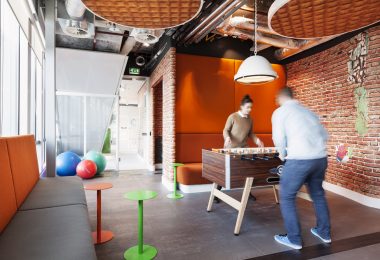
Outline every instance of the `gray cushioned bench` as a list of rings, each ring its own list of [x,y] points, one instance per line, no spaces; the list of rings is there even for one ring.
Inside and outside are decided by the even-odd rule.
[[[86,259],[96,259],[91,233],[91,229],[88,217],[88,213],[85,196],[81,179],[77,177],[57,177],[40,179],[25,201],[0,236],[0,258],[16,260],[19,259],[47,260],[54,259],[75,260]]]
[[[33,136],[18,136],[4,138],[0,137],[0,259],[9,260],[92,260],[96,258],[91,232],[86,200],[82,180],[78,177],[62,177],[40,178],[37,159],[35,142]]]

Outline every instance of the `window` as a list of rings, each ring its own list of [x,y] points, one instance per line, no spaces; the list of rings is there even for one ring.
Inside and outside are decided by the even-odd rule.
[[[4,136],[17,135],[19,131],[18,126],[19,110],[18,112],[19,96],[19,24],[10,7],[7,1],[1,1],[1,9],[2,13],[1,18],[1,134]]]
[[[20,72],[19,79],[19,87],[20,91],[19,98],[20,102],[19,107],[19,134],[26,134],[30,132],[29,129],[29,46],[28,41],[25,35],[21,29],[20,31],[20,46],[19,51],[20,51],[19,74]]]
[[[6,0],[1,0],[0,12],[1,26],[1,40],[0,45],[1,49],[0,78],[0,136],[7,136],[27,134],[35,134],[37,153],[40,169],[41,170],[45,161],[44,124],[44,94],[43,67],[40,61],[43,57],[42,52],[43,47],[35,44],[31,47],[30,43],[20,24],[15,15],[14,11]],[[25,21],[25,17],[21,17],[21,21]],[[22,12],[18,11],[19,17]]]

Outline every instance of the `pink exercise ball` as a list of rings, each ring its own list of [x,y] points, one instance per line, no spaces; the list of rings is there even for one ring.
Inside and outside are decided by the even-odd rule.
[[[77,175],[81,177],[83,179],[89,179],[94,177],[97,171],[97,168],[96,163],[90,160],[82,160],[77,166],[76,171]]]

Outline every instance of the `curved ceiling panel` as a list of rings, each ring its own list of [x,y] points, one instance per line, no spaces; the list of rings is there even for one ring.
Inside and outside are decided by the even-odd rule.
[[[174,27],[185,23],[195,17],[201,9],[203,2],[202,0],[111,0],[107,1],[97,0],[82,0],[88,9],[96,15],[115,23],[122,25],[136,28],[155,29],[160,29]]]
[[[270,27],[277,33],[286,37],[299,38],[314,38],[335,35],[352,31],[374,23],[380,20],[380,0],[333,0],[276,0],[272,5],[268,14],[268,22]]]

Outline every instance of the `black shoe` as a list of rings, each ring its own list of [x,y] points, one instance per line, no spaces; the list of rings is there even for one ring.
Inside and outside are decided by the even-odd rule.
[[[216,197],[214,197],[214,202],[216,203],[220,203],[220,199]]]
[[[253,195],[251,194],[253,193],[250,193],[249,198],[253,200],[254,201],[256,201],[257,200],[255,196]]]

